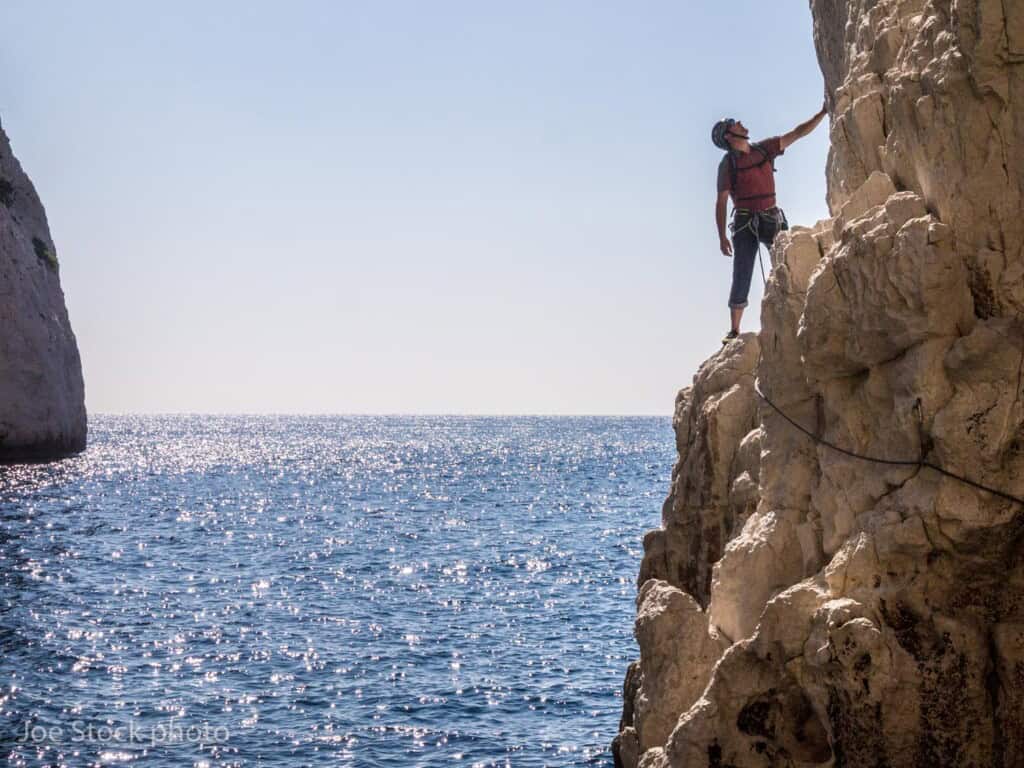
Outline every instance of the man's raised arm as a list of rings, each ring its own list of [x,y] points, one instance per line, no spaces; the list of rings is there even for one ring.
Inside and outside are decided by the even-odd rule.
[[[811,133],[818,125],[827,113],[827,105],[823,104],[821,110],[810,119],[802,123],[792,130],[780,137],[781,149],[785,150],[786,148],[797,140]]]

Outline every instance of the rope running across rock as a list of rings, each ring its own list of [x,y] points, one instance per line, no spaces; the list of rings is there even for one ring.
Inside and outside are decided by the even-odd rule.
[[[761,391],[755,378],[754,392],[789,423],[810,438],[817,444],[823,445],[835,451],[860,460],[887,465],[925,468],[978,490],[983,491],[1024,507],[1024,498],[991,487],[957,474],[922,458],[917,460],[897,460],[868,456],[851,451],[822,438],[804,427],[787,414]],[[767,285],[762,261],[761,269],[766,291]],[[761,259],[761,245],[758,241],[758,259]],[[759,352],[759,365],[761,360],[761,353]]]
[[[853,458],[875,463],[899,466],[910,466],[930,469],[940,474],[979,490],[987,492],[1011,502],[1024,506],[1024,499],[959,475],[931,462],[922,459],[916,460],[901,460],[887,459],[860,454],[841,447],[811,432],[788,415],[760,390],[755,381],[754,389],[758,396],[763,400],[790,424],[809,437],[816,443]]]

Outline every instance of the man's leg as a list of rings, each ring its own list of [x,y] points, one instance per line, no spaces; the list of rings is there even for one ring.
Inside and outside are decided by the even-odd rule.
[[[772,246],[775,238],[779,232],[778,223],[770,219],[762,219],[759,228],[759,234],[760,242],[764,244],[770,252]]]
[[[730,307],[731,329],[738,334],[744,309],[743,307],[731,308]]]
[[[757,246],[757,237],[745,227],[736,231],[733,235],[733,277],[729,300],[731,329],[738,333],[743,312],[748,303],[748,298]]]

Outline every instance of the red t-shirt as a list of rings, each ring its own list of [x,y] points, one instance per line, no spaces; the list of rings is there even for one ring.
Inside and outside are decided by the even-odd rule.
[[[775,136],[757,143],[767,154],[767,158],[753,145],[747,154],[734,153],[736,161],[736,189],[732,189],[732,174],[728,155],[724,156],[718,168],[718,192],[729,190],[734,207],[758,212],[776,206],[774,176],[771,160],[783,153],[780,137]]]

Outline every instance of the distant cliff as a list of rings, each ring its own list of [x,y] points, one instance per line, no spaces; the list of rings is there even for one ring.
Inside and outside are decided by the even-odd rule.
[[[638,584],[636,634],[641,654],[627,672],[621,729],[613,745],[617,764],[629,768],[815,766],[1000,766],[1024,766],[1024,505],[937,471],[935,467],[1011,496],[1024,497],[1024,3],[985,0],[812,0],[815,41],[830,100],[832,144],[827,167],[830,220],[782,234],[772,250],[773,271],[763,300],[760,335],[746,334],[711,357],[677,399],[674,425],[679,455],[659,529],[646,534]]]
[[[60,284],[58,254],[50,235],[45,212],[32,184],[11,151],[8,138],[0,126],[0,462],[53,458],[82,450],[86,441],[86,416],[81,365],[75,337],[70,325]]]

